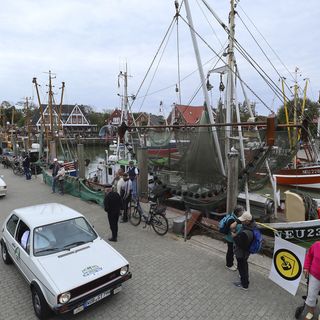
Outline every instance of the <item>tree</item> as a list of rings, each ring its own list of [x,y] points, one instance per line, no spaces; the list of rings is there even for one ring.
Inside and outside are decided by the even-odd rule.
[[[303,99],[299,98],[297,101],[297,122],[302,123],[303,121],[307,124],[309,129],[312,134],[316,134],[317,126],[316,122],[319,116],[319,110],[320,106],[318,102],[315,102],[308,99],[306,101],[304,113],[302,114]],[[294,123],[294,104],[295,106],[294,100],[290,100],[287,104],[289,123]],[[278,110],[277,115],[278,123],[286,124],[286,119],[285,112],[283,104]]]

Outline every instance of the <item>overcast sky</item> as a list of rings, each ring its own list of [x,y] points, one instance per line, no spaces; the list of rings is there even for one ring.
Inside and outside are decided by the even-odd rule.
[[[64,103],[71,104],[87,104],[92,106],[98,111],[118,107],[120,103],[117,74],[128,64],[129,82],[129,94],[136,94],[155,54],[175,14],[174,0],[166,0],[2,0],[0,14],[0,102],[6,100],[12,103],[17,103],[27,96],[36,99],[32,78],[36,76],[41,87],[41,100],[45,104],[49,69],[57,75],[54,81],[56,96],[56,101],[60,101],[60,88],[62,80],[66,83]],[[299,67],[299,85],[304,86],[303,78],[310,78],[310,84],[308,95],[312,100],[317,100],[320,87],[319,62],[320,32],[319,24],[320,8],[319,0],[283,0],[279,1],[261,0],[241,0],[237,9],[239,15],[245,22],[280,74],[288,79],[288,87],[293,85],[292,75],[296,66]],[[174,28],[161,59],[149,75],[132,107],[133,112],[144,111],[158,113],[161,100],[166,115],[169,111],[172,103],[179,102],[174,86],[178,81],[177,36]],[[203,96],[201,91],[192,99],[200,83],[189,32],[185,23],[181,19],[179,26],[180,78],[184,79],[181,83],[181,103],[198,105],[203,103]],[[249,98],[258,102],[257,106],[259,114],[267,114],[282,103],[264,83],[254,70],[244,63],[243,58],[236,52],[240,72],[242,77],[257,96],[248,91]],[[215,52],[219,52],[226,47],[226,34],[204,7],[199,5],[202,0],[189,0],[192,10],[195,27]],[[278,84],[279,76],[259,50],[239,18],[236,18],[236,37],[240,43],[266,71],[274,82]],[[228,20],[229,0],[207,0],[211,7],[226,24]],[[205,74],[217,61],[214,52],[199,39],[199,46],[203,63],[210,61],[204,67]],[[213,75],[210,80],[214,87],[210,95],[214,106],[219,96],[219,78]],[[266,103],[270,109],[265,108],[257,97]],[[268,41],[272,51],[266,44],[261,35]],[[185,11],[181,10],[181,15],[185,18]],[[238,98],[243,99],[240,92]]]

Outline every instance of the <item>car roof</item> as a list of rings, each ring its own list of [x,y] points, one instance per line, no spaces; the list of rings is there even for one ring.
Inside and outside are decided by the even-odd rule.
[[[83,215],[73,209],[62,204],[56,203],[48,203],[46,204],[42,204],[21,208],[16,209],[11,212],[11,214],[15,214],[21,219],[32,229],[39,226],[50,224],[79,217],[83,217]]]

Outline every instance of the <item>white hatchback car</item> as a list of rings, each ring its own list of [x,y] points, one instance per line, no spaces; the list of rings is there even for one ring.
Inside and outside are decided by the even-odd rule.
[[[4,176],[0,175],[0,197],[5,196],[7,193],[7,186],[4,180],[3,181],[3,177]]]
[[[50,203],[15,209],[6,220],[2,228],[1,247],[1,253],[4,263],[8,264],[13,261],[22,273],[30,285],[34,310],[39,319],[46,319],[50,314],[52,309],[55,313],[61,314],[71,311],[75,314],[108,296],[118,293],[121,289],[121,284],[132,277],[129,268],[129,263],[125,258],[99,236],[83,216],[75,210],[61,204]]]

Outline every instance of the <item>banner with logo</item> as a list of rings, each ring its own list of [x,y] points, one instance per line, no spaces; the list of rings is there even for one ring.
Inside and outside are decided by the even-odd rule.
[[[273,256],[272,265],[270,273],[269,278],[283,288],[293,295],[295,295],[299,286],[300,281],[303,273],[303,268],[306,251],[306,249],[297,245],[275,236],[274,252]]]

